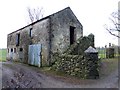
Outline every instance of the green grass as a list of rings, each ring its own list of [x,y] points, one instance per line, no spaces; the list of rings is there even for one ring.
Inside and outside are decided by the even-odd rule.
[[[101,58],[106,58],[106,55],[105,50],[98,50],[98,57]]]
[[[105,58],[106,58],[106,52],[103,48],[103,50],[98,50],[98,57],[102,59]],[[120,56],[119,54],[114,54],[115,58],[116,57]]]
[[[0,61],[6,61],[6,57],[7,53],[6,49],[0,49]]]
[[[98,54],[98,57],[102,58],[106,58],[106,54]]]

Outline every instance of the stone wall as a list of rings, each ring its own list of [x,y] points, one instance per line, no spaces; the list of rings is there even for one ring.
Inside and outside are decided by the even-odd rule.
[[[88,76],[87,78],[94,79],[99,78],[99,66],[100,60],[98,58],[98,51],[94,48],[91,46],[86,50],[85,50],[84,54],[85,52],[84,57],[84,58],[87,62],[88,60],[87,67],[89,68],[88,71],[89,69]]]
[[[75,55],[54,55],[54,59],[56,60],[55,64],[54,64],[52,69],[56,71],[61,72],[74,76],[79,76],[77,77],[85,78],[86,77],[87,69],[86,71],[87,67],[85,70],[85,65],[84,67],[85,63],[88,63],[84,60],[83,56]]]
[[[99,78],[99,66],[98,68],[99,62],[98,57],[95,57],[97,56],[93,54],[77,55],[63,55],[65,54],[61,55],[56,53],[55,55],[54,53],[54,58],[53,58],[55,62],[52,67],[52,70],[56,70],[55,71],[64,73],[70,75],[78,77],[84,79],[90,79],[88,78],[93,79]]]
[[[48,18],[49,19],[42,20],[42,21],[35,24],[34,23],[33,29],[34,27],[33,33],[32,44],[40,44],[38,43],[42,44],[42,49],[41,52],[42,50],[41,54],[42,58],[41,57],[42,61],[42,65],[45,66],[43,65],[48,65],[49,58],[50,46],[50,32],[49,34],[50,30],[50,19]]]
[[[51,29],[51,51],[52,53],[56,52],[63,53],[70,44],[70,26],[75,27],[74,32],[74,39],[75,39],[74,41],[76,42],[78,38],[82,37],[83,35],[83,28],[82,24],[81,24],[73,13],[69,8],[65,9],[64,10],[57,13],[50,17]]]
[[[43,20],[40,22],[38,22],[34,24],[32,24],[26,27],[14,32],[14,33],[9,34],[8,37],[7,42],[7,46],[10,52],[7,55],[7,59],[10,59],[11,49],[13,49],[13,60],[22,61],[20,62],[28,63],[28,48],[30,44],[38,44],[38,43],[42,44],[42,53],[41,51],[42,57],[42,61],[43,65],[46,64],[47,64],[49,53],[49,35],[50,37],[49,33],[50,29],[49,18],[44,20]],[[20,34],[20,41],[19,46],[16,46],[16,35],[19,34]],[[31,33],[31,38],[29,34],[29,32],[30,34],[30,29],[32,30]],[[16,48],[16,52],[14,52],[14,48]],[[20,48],[24,49],[22,50],[24,51],[20,51]],[[22,57],[22,58],[20,57],[21,55]]]
[[[110,47],[111,48],[106,48],[106,58],[114,58],[115,50],[114,48]]]
[[[53,59],[52,68],[53,70],[74,76],[76,76],[84,79],[89,78],[99,78],[99,67],[98,52],[93,53],[89,52],[91,53],[85,53],[85,50],[89,48],[89,46],[95,47],[94,46],[94,36],[95,35],[91,34],[89,36],[88,34],[88,38],[87,36],[79,38],[77,42],[72,45],[62,54],[57,52],[53,54],[53,58],[51,59]],[[95,49],[91,49],[94,51],[95,51]]]
[[[52,53],[59,52],[59,53],[63,53],[70,44],[70,27],[74,27],[74,42],[76,42],[78,38],[82,37],[83,35],[83,27],[81,23],[78,20],[70,8],[69,7],[67,8],[62,10],[56,13],[46,17],[40,20],[22,28],[8,35],[7,44],[8,49],[11,49],[16,48],[16,52],[15,53],[13,49],[13,57],[14,61],[15,59],[19,61],[27,63],[28,61],[28,48],[30,44],[42,44],[42,53],[41,51],[42,59],[42,65],[47,65],[49,64],[52,57]],[[20,42],[19,46],[16,46],[16,36],[19,32],[20,36]],[[8,52],[7,58],[10,59],[11,51],[9,54]],[[31,34],[32,34],[30,38],[30,30],[32,31]],[[21,47],[24,50],[20,51]]]
[[[90,46],[94,47],[94,35],[92,34],[87,35],[89,36],[85,36],[78,39],[73,45],[69,46],[69,48],[63,53],[65,54],[78,55],[83,55],[84,51]]]

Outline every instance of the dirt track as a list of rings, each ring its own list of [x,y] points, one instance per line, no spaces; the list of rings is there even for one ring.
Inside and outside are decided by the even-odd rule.
[[[41,72],[40,72],[39,68],[34,69],[32,68],[34,67],[23,64],[19,63],[4,62],[2,65],[2,87],[5,88],[117,88],[118,86],[118,71],[117,69],[107,77],[106,78],[102,78],[97,80],[79,80],[75,81],[78,83],[73,83],[67,81],[69,81],[68,79],[70,78],[64,78],[64,79],[57,77],[59,78],[57,78],[53,76],[47,75]]]

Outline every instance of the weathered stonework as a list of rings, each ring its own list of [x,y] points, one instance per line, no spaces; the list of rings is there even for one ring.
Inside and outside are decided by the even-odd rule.
[[[64,55],[65,54],[68,55],[66,54],[77,55],[83,55],[85,50],[90,46],[94,47],[94,35],[93,34],[89,34],[88,36],[81,37],[72,45],[68,48],[66,48],[68,49],[64,51]]]
[[[114,58],[115,52],[115,51],[114,47],[108,47],[110,48],[106,48],[106,58]]]
[[[76,76],[83,79],[95,79],[99,78],[99,66],[98,53],[93,47],[92,50],[88,51],[89,47],[82,55],[72,55],[56,53],[54,54],[54,58],[53,58],[55,62],[53,64],[51,69],[58,72],[62,72],[62,73],[74,76]]]
[[[73,13],[70,9],[66,9],[65,12],[67,13],[61,12],[59,12],[52,16],[51,17],[51,31],[52,29],[51,33],[53,34],[51,34],[53,38],[51,38],[51,44],[52,42],[51,46],[51,50],[53,53],[56,52],[62,53],[66,48],[68,48],[69,45],[70,47],[70,26],[75,27],[75,32],[74,30],[75,36],[75,43],[79,37],[83,36],[83,32],[82,28],[83,28],[81,24],[77,19]]]
[[[99,78],[99,66],[100,60],[98,58],[98,52],[94,47],[94,36],[95,35],[91,34],[90,35],[82,37],[79,38],[73,45],[69,46],[69,48],[62,53],[58,52],[57,52],[53,54],[52,67],[51,69],[55,71],[62,72],[62,73],[70,75],[80,77],[78,78],[89,79],[95,79]]]
[[[49,65],[51,61],[52,55],[52,53],[57,52],[61,53],[65,51],[66,47],[67,49],[69,45],[70,47],[70,26],[74,27],[74,42],[79,38],[83,36],[83,28],[81,24],[75,16],[70,8],[68,7],[58,12],[46,17],[39,20],[18,30],[9,34],[8,33],[7,40],[7,46],[8,50],[7,59],[10,60],[20,61],[21,62],[28,63],[28,49],[29,45],[34,44],[42,44],[41,57],[42,61],[42,65]],[[20,34],[19,44],[20,45],[16,46],[16,38],[17,34]],[[31,36],[30,33],[30,29],[31,31]]]

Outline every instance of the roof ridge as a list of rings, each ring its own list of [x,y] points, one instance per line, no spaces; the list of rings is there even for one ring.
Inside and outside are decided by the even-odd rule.
[[[49,18],[49,17],[54,15],[67,9],[70,9],[70,7],[67,7],[54,13],[40,19],[36,21],[25,26],[19,29],[8,34],[9,35],[16,32],[21,30],[25,28],[34,24],[45,19]]]

